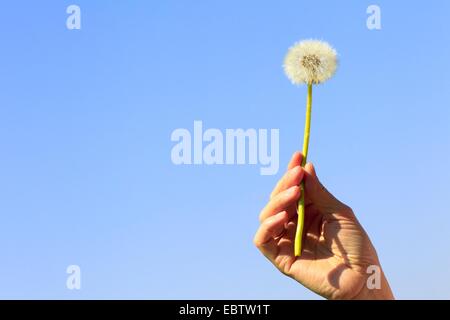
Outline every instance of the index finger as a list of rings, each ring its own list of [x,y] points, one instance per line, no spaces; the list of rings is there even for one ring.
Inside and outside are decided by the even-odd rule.
[[[303,156],[301,152],[297,151],[292,155],[292,156],[290,161],[288,165],[288,169],[291,169],[297,166],[299,166],[301,165]]]

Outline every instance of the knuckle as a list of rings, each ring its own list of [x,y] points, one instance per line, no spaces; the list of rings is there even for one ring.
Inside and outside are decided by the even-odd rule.
[[[258,241],[256,234],[255,237],[253,239],[253,243],[258,249],[261,245],[259,239]]]
[[[264,221],[265,217],[265,209],[266,208],[262,209],[258,217],[260,223],[262,223]]]
[[[275,191],[271,192],[271,193],[269,197],[269,200],[273,199],[273,198],[275,195]]]
[[[263,214],[261,213],[258,218],[259,222],[262,223],[264,219]]]

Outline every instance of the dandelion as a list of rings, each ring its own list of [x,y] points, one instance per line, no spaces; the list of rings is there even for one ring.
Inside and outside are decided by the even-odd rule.
[[[312,96],[312,85],[322,83],[331,78],[335,73],[337,66],[337,53],[328,43],[316,40],[306,40],[297,43],[289,49],[284,61],[284,71],[293,84],[306,84],[308,88],[306,107],[306,113],[303,146],[303,157],[301,165],[305,167],[308,152],[311,116]],[[302,248],[302,240],[304,221],[304,200],[305,202],[304,181],[301,185],[302,192],[297,206],[298,220],[295,238],[294,249],[295,256],[300,256]]]

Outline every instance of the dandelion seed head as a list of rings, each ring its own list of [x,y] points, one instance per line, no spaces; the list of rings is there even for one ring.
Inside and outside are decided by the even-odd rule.
[[[293,84],[318,84],[324,82],[333,76],[337,68],[337,52],[326,42],[315,40],[305,40],[296,43],[289,49],[284,61],[284,71]]]

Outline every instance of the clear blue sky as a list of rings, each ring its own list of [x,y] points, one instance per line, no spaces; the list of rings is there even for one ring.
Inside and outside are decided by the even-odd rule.
[[[15,1],[2,4],[0,21],[0,298],[231,298],[306,299],[318,297],[276,271],[253,246],[252,239],[258,224],[257,216],[294,150],[300,149],[303,131],[305,88],[292,86],[282,72],[282,62],[288,47],[301,38],[317,38],[329,41],[340,53],[340,66],[335,78],[315,90],[310,155],[324,184],[339,198],[352,207],[373,240],[397,298],[450,298],[450,89],[450,37],[448,21],[450,6],[448,1],[246,1]],[[170,159],[172,131],[178,128],[192,129],[194,120],[202,120],[205,128],[280,128],[280,170],[277,175],[260,176],[258,166],[175,166]],[[366,28],[366,9],[371,3],[381,6],[382,30],[371,31]],[[82,267],[82,290],[66,289],[66,266],[74,264]],[[73,3],[81,6],[81,30],[66,29],[66,7]]]

